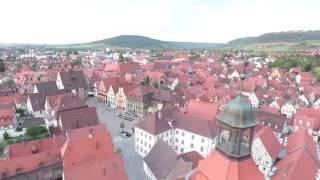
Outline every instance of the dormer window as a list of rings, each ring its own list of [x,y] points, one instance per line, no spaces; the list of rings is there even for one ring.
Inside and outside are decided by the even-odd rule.
[[[21,174],[23,170],[21,167],[17,167],[19,168],[16,168],[16,174]]]

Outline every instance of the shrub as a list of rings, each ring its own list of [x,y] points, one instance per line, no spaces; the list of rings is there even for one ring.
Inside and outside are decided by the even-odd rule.
[[[34,126],[36,127],[31,127],[26,130],[26,135],[33,137],[33,136],[37,136],[42,134],[47,133],[47,131],[46,127],[40,126]]]
[[[7,132],[6,130],[3,135],[3,138],[6,140],[10,139],[10,136]]]

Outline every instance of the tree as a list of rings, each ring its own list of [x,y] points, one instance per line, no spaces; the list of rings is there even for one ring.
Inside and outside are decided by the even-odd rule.
[[[10,139],[10,136],[7,132],[6,130],[3,135],[3,139],[6,140]]]
[[[5,72],[6,69],[5,66],[3,59],[0,59],[0,72]]]
[[[13,89],[17,87],[16,86],[15,81],[11,78],[10,78],[6,80],[5,83],[7,86]]]
[[[81,66],[82,65],[81,58],[78,57],[77,59],[73,61],[71,65],[72,67],[77,66]]]
[[[42,126],[37,126],[28,128],[27,127],[26,134],[27,135],[31,137],[37,136],[48,132],[46,128]]]
[[[119,56],[119,63],[121,63],[125,61],[125,60],[122,53],[120,53]]]
[[[160,87],[159,83],[158,82],[154,82],[154,84],[153,82],[154,88],[159,89]]]

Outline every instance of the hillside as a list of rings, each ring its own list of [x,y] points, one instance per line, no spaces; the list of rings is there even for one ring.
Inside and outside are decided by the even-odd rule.
[[[158,40],[143,36],[131,35],[122,35],[110,38],[96,41],[82,44],[64,45],[56,47],[59,48],[89,48],[93,49],[110,47],[119,48],[145,49],[189,49],[212,48],[216,48],[221,46],[221,44],[213,43],[207,43],[187,42],[165,41]]]
[[[290,31],[286,32],[279,32],[262,34],[262,35],[255,37],[246,37],[233,40],[228,43],[230,45],[252,44],[271,43],[297,43],[305,41],[309,41],[320,40],[320,31]]]

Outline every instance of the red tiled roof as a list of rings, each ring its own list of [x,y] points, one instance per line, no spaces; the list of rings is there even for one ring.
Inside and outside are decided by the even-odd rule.
[[[279,154],[282,149],[284,149],[284,148],[280,143],[277,138],[274,134],[271,128],[267,126],[266,126],[263,128],[255,134],[255,138],[260,138],[260,139],[262,142],[264,147],[272,159],[274,161],[275,161]]]
[[[61,128],[64,133],[69,130],[91,126],[99,124],[99,121],[97,113],[95,107],[86,107],[88,108],[83,108],[72,110],[66,111],[59,113],[61,123],[62,127]]]
[[[302,148],[304,149],[308,149],[308,152],[318,161],[317,149],[316,144],[306,130],[301,129],[291,134],[288,138],[288,142],[286,146],[288,153],[290,153]]]
[[[195,117],[201,119],[201,120],[214,121],[216,116],[218,112],[218,108],[217,106],[213,104],[200,101],[190,99],[187,110],[187,114],[193,117]]]
[[[7,109],[0,109],[0,127],[6,127],[10,125],[13,125],[14,123],[15,112],[13,108],[8,108],[10,109],[5,108]]]
[[[77,129],[68,132],[67,135],[68,139],[61,150],[64,166],[64,176],[66,180],[86,180],[90,179],[99,180],[124,180],[128,179],[124,166],[124,163],[120,156],[114,152],[114,148],[112,142],[111,136],[103,123],[99,125],[93,126],[85,128]]]
[[[300,149],[298,150],[293,152],[288,155],[277,163],[276,168],[275,174],[271,177],[271,180],[300,180],[304,179],[305,180],[309,180],[316,179],[317,174],[318,170],[318,165],[314,160],[308,151],[304,149]]]
[[[201,160],[198,167],[198,171],[193,179],[196,180],[263,180],[264,178],[263,174],[259,171],[254,162],[251,158],[240,160],[236,160],[230,159],[217,150],[210,154],[208,158]]]
[[[64,138],[60,136],[59,137],[51,138],[23,143],[11,145],[9,147],[9,159],[0,161],[0,170],[2,173],[5,172],[7,177],[15,176],[18,170],[22,173],[33,171],[38,169],[43,166],[44,167],[56,164],[62,162],[60,151],[60,147],[63,145]]]

